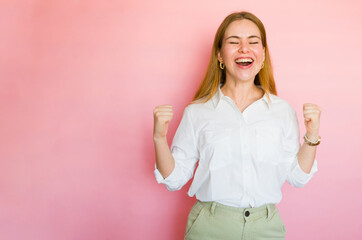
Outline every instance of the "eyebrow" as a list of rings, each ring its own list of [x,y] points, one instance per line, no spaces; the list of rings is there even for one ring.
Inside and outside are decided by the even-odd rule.
[[[248,39],[253,38],[257,38],[262,39],[260,37],[255,35],[250,35],[252,36],[248,36]],[[238,36],[230,36],[225,39],[226,40],[231,38],[235,38],[240,39],[240,37]]]

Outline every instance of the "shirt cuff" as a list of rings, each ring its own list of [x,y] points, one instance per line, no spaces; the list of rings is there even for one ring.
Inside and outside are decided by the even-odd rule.
[[[297,162],[297,166],[295,167],[293,172],[292,174],[297,182],[304,185],[305,184],[313,177],[314,173],[318,171],[317,162],[317,160],[315,159],[311,170],[310,173],[307,173],[302,170],[299,164],[299,162]]]
[[[176,165],[174,169],[168,177],[164,178],[163,177],[162,175],[157,168],[156,163],[155,166],[154,174],[156,178],[156,180],[160,185],[160,183],[167,184],[167,182],[169,182],[170,178],[172,181],[172,179],[175,174],[175,171]]]

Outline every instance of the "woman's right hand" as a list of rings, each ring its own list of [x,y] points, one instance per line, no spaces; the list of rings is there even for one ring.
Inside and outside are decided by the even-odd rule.
[[[154,116],[154,130],[153,135],[155,140],[166,138],[168,127],[169,124],[172,119],[173,115],[173,109],[172,105],[159,105],[161,106],[156,106],[153,112]]]

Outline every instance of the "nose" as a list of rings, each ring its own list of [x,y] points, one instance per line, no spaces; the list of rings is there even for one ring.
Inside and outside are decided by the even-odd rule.
[[[241,53],[245,53],[248,52],[248,48],[247,44],[242,42],[240,45],[239,50],[237,50]]]

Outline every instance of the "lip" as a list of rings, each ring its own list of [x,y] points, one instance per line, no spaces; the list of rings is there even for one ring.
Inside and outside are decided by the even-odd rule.
[[[244,69],[248,69],[252,67],[254,63],[254,60],[252,63],[246,66],[244,66],[240,65],[235,62],[235,64],[236,64],[238,68]]]
[[[235,61],[239,59],[248,59],[249,58],[253,60],[254,63],[255,60],[251,57],[245,56],[247,57],[239,57],[235,59]]]
[[[234,61],[238,68],[239,67],[241,69],[247,69],[251,68],[255,61],[256,60],[251,57],[247,56],[242,56],[244,57],[239,57],[234,60]],[[252,59],[253,61],[252,63],[247,66],[243,66],[236,63],[236,61],[239,59]]]

